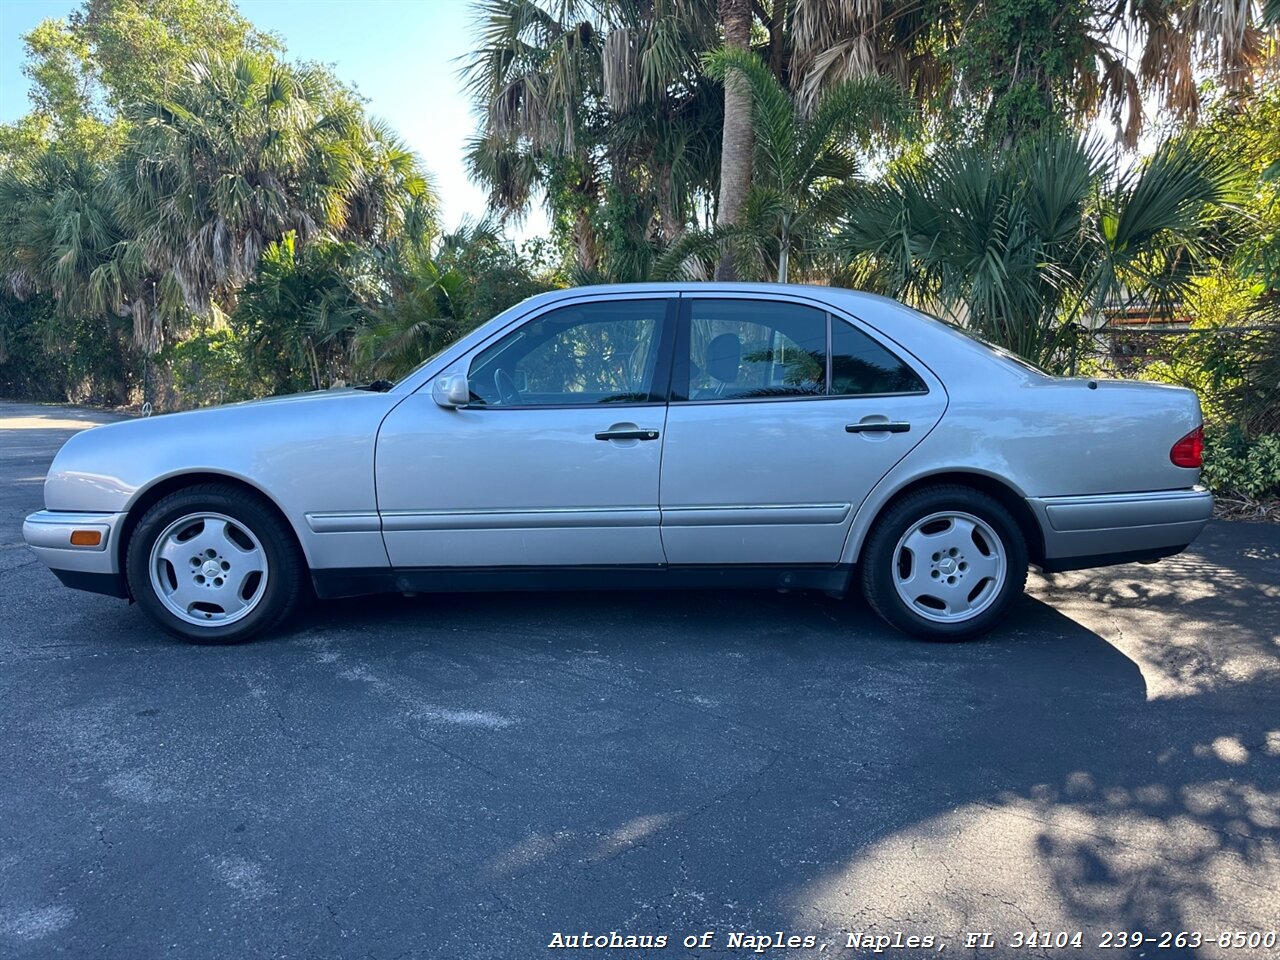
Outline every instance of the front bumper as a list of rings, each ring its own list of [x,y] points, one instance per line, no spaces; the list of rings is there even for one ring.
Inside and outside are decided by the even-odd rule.
[[[1212,515],[1213,497],[1205,488],[1197,486],[1186,490],[1067,497],[1029,498],[1028,502],[1038,518],[1044,537],[1044,569],[1065,570],[1167,556],[1180,552],[1198,536]]]
[[[120,513],[83,513],[56,511],[40,511],[27,517],[23,525],[23,538],[42,562],[47,566],[68,586],[123,597],[128,596],[119,562],[121,538],[126,514]],[[95,530],[102,534],[100,542],[93,546],[76,546],[71,543],[71,533],[77,530]]]

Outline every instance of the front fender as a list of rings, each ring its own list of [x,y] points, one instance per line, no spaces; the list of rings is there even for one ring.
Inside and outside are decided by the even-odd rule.
[[[382,419],[403,397],[354,391],[310,394],[116,423],[86,430],[70,438],[54,460],[44,486],[47,510],[127,513],[146,501],[149,492],[187,476],[206,480],[221,475],[245,483],[271,499],[291,523],[311,567],[388,565],[378,526],[373,464],[377,431]],[[376,522],[335,524],[333,517],[373,517]]]

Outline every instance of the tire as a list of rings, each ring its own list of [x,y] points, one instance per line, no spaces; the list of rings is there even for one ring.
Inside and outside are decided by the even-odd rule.
[[[126,548],[126,573],[131,595],[150,618],[167,631],[195,644],[237,644],[280,624],[295,610],[303,589],[306,566],[291,528],[265,500],[230,484],[204,483],[173,492],[150,507],[132,532]]]
[[[868,603],[888,624],[906,633],[932,641],[962,641],[987,633],[1005,617],[1024,589],[1028,565],[1027,545],[1019,527],[1006,508],[986,494],[961,485],[937,485],[909,493],[878,518],[863,549],[860,566],[863,591]]]

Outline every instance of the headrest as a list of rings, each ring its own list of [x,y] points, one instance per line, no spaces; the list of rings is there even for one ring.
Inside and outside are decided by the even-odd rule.
[[[705,358],[707,373],[716,380],[725,383],[735,383],[738,377],[741,360],[741,342],[737,334],[725,333],[713,338],[707,346]]]

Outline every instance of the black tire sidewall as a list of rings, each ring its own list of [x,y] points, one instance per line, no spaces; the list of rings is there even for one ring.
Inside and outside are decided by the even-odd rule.
[[[231,644],[245,641],[282,620],[296,603],[299,586],[299,561],[289,531],[282,537],[281,520],[256,498],[231,490],[215,489],[185,490],[165,497],[149,508],[131,534],[126,551],[126,570],[131,595],[147,615],[168,632],[194,643],[213,644]],[[268,565],[268,575],[264,595],[252,612],[235,623],[219,626],[202,627],[187,623],[172,614],[156,595],[150,576],[150,557],[154,542],[169,524],[183,516],[199,512],[222,513],[250,530],[262,546]]]
[[[979,491],[963,487],[949,486],[924,489],[911,494],[893,506],[878,520],[867,541],[862,572],[864,594],[875,611],[892,626],[914,636],[933,641],[962,641],[987,633],[1006,616],[1024,589],[1028,566],[1028,552],[1023,534],[1008,510],[995,499]],[[918,615],[899,596],[892,582],[894,554],[898,541],[911,525],[930,513],[956,511],[972,514],[990,525],[1002,541],[1006,556],[1006,578],[994,603],[973,619],[954,624],[938,623]]]

